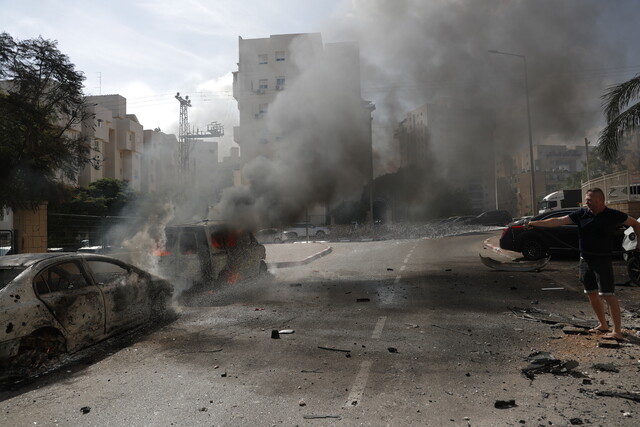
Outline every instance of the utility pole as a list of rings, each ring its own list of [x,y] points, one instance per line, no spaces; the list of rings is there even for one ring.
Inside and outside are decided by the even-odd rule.
[[[590,143],[588,139],[586,138],[585,137],[585,141],[586,159],[586,169],[587,177],[586,181],[588,182],[590,179],[589,160],[589,151],[588,146]]]
[[[179,179],[184,183],[188,163],[189,149],[187,136],[189,132],[188,113],[188,107],[191,107],[191,102],[188,96],[181,98],[179,91],[175,97],[180,103],[179,132],[178,139],[179,143],[178,150],[178,161]]]
[[[180,103],[179,133],[178,140],[179,142],[178,153],[179,178],[183,184],[187,181],[187,173],[189,166],[189,159],[192,147],[192,143],[197,139],[215,138],[224,136],[224,129],[223,125],[215,121],[208,124],[206,132],[198,129],[193,132],[189,131],[188,108],[192,106],[189,97],[181,98],[179,91],[175,97]]]

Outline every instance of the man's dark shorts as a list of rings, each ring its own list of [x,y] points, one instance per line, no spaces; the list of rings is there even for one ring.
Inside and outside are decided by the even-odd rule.
[[[607,257],[587,259],[580,258],[580,279],[584,287],[584,293],[590,293],[599,292],[599,295],[607,296],[610,295],[614,295],[614,276],[612,262],[611,258]]]

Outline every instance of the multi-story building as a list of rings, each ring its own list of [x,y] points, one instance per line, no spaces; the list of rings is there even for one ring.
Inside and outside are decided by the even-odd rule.
[[[406,167],[414,166],[429,169],[429,178],[444,179],[453,186],[466,190],[469,195],[472,209],[476,212],[496,209],[496,183],[493,132],[493,123],[487,119],[490,115],[477,113],[458,105],[434,104],[425,104],[407,114],[396,130],[395,136],[399,144],[401,166]]]
[[[142,165],[143,172],[141,173],[142,177],[141,188],[142,192],[147,193],[159,191],[171,188],[178,182],[178,161],[177,157],[178,149],[178,141],[176,135],[163,133],[159,129],[143,131],[143,143],[144,149]]]
[[[371,144],[371,114],[375,107],[369,102],[362,100],[360,89],[360,65],[359,48],[354,43],[324,43],[319,33],[272,35],[268,38],[250,39],[239,38],[239,54],[238,71],[233,73],[233,94],[238,103],[240,125],[234,128],[234,140],[240,147],[240,162],[244,165],[259,157],[282,160],[283,155],[291,153],[295,147],[281,148],[283,139],[289,138],[289,143],[296,144],[296,138],[290,137],[302,128],[315,133],[311,137],[315,142],[311,149],[320,163],[331,157],[331,149],[338,143],[351,147],[360,154],[361,165],[356,165],[354,161],[349,167],[367,169],[360,171],[364,181],[357,184],[364,186],[372,179]],[[310,112],[309,116],[299,118],[308,122],[297,122],[295,131],[280,123],[270,126],[269,119],[269,110],[279,96],[286,96],[288,90],[289,94],[306,92],[308,96],[292,96],[290,103]],[[329,210],[327,201],[308,207],[308,215],[313,222],[322,223],[327,221]],[[338,106],[318,101],[328,92],[336,93],[336,86],[346,95],[338,101],[350,104]],[[351,113],[340,118],[340,126],[348,128],[348,132],[330,128],[339,120],[326,120],[326,126],[322,130],[323,120],[340,108]],[[331,80],[319,73],[319,68],[331,74]],[[242,177],[243,184],[247,184],[246,177]],[[309,78],[310,73],[318,78]]]
[[[126,99],[119,95],[87,96],[87,104],[92,105],[96,114],[93,124],[89,123],[83,125],[83,130],[90,137],[94,156],[100,156],[100,168],[95,172],[85,170],[93,166],[89,165],[80,173],[79,184],[83,186],[101,178],[111,178],[128,181],[130,188],[136,191],[141,191],[142,187],[143,126],[139,122],[135,115],[126,113]]]

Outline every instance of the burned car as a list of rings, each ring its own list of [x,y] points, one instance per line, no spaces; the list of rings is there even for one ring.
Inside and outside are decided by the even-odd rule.
[[[172,288],[169,283],[138,268],[111,257],[93,254],[61,253],[16,254],[0,257],[0,360],[0,365],[6,366],[10,363],[38,365],[49,359],[64,353],[71,353],[124,331],[164,316],[172,296]]]
[[[180,291],[198,291],[212,288],[221,284],[230,284],[246,279],[252,278],[267,272],[267,266],[265,262],[266,252],[264,245],[260,244],[251,232],[233,227],[220,222],[206,221],[201,223],[193,224],[172,225],[165,228],[166,240],[164,244],[160,244],[155,253],[158,257],[158,266],[162,275],[170,279]]]

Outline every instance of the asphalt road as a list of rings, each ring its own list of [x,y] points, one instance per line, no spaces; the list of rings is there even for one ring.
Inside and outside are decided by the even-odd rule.
[[[13,385],[0,393],[0,425],[123,426],[170,426],[221,425],[237,426],[298,425],[448,426],[571,425],[638,426],[638,402],[622,397],[597,396],[598,391],[639,392],[640,351],[633,331],[629,331],[630,340],[619,348],[599,348],[596,336],[567,335],[554,324],[531,320],[513,307],[540,311],[532,317],[576,316],[594,322],[578,286],[574,260],[552,261],[543,272],[511,273],[494,271],[481,264],[477,254],[492,255],[481,244],[491,234],[479,233],[447,238],[331,244],[333,252],[306,265],[272,270],[270,279],[236,285],[202,296],[194,306],[177,306],[177,320],[96,346],[78,356],[64,368],[27,382]],[[551,352],[556,358],[580,362],[568,375],[541,373],[530,379],[521,374],[529,354],[540,351]],[[628,326],[638,321],[640,288],[619,288]],[[610,364],[620,372],[604,372],[592,367],[597,363]],[[272,330],[294,330],[273,340]],[[496,408],[497,401],[512,401],[505,409]]]

